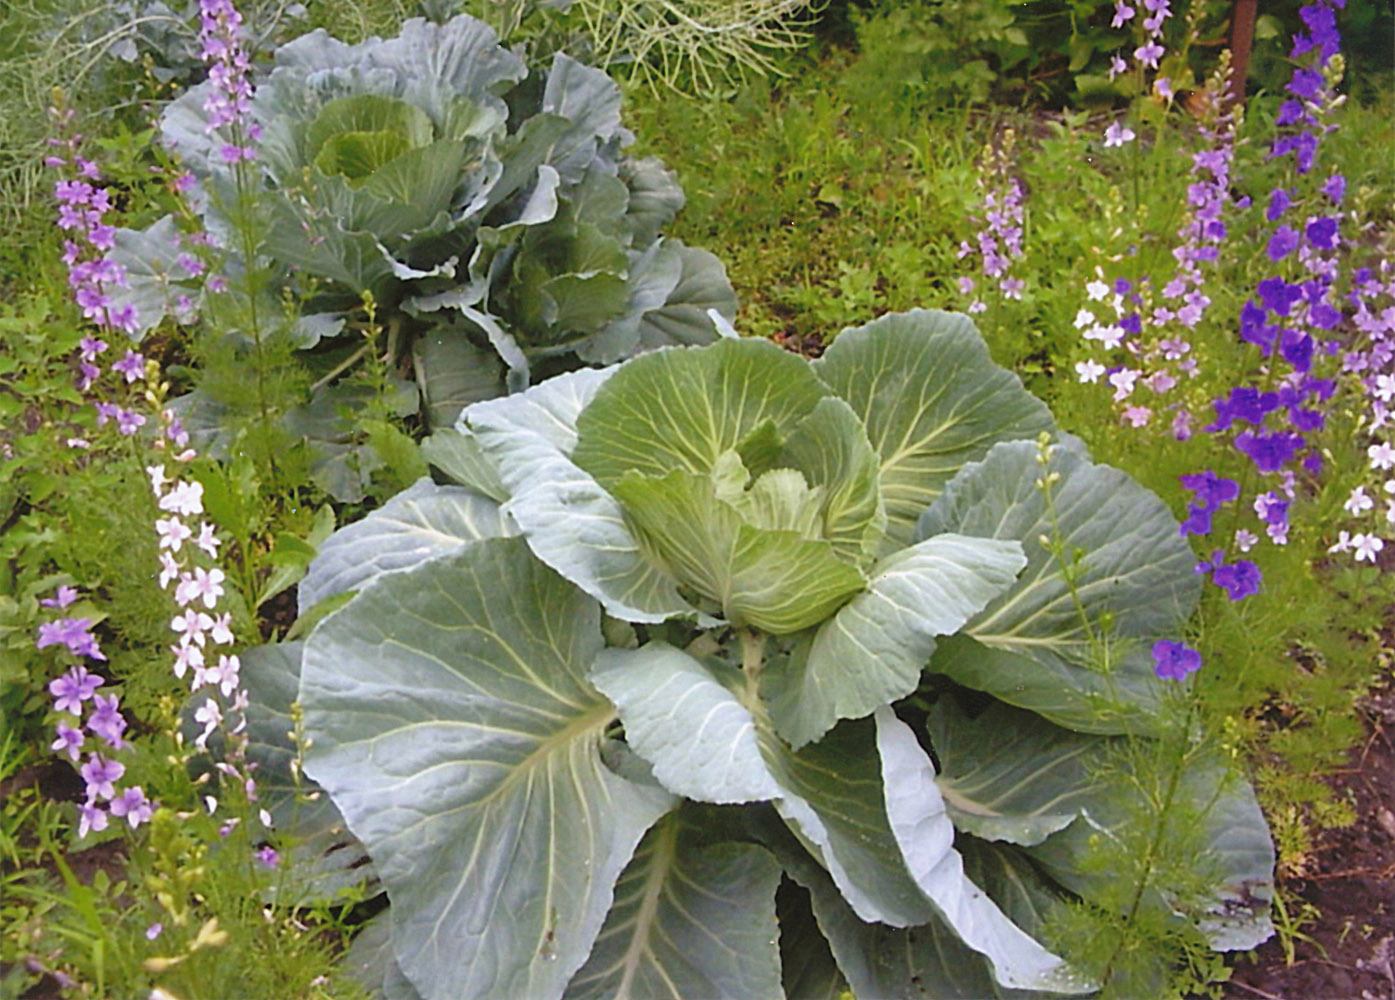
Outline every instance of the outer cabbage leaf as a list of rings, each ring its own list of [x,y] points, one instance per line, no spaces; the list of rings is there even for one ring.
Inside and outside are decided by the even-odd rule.
[[[298,602],[301,615],[326,598],[359,588],[383,572],[406,570],[429,559],[458,550],[470,542],[486,538],[510,537],[518,531],[495,501],[458,487],[437,485],[428,478],[423,478],[376,510],[332,535],[320,548],[298,590]]]
[[[602,646],[598,606],[532,558],[521,539],[494,539],[370,582],[348,606],[323,621],[306,642],[301,688],[306,730],[312,741],[305,768],[328,791],[372,856],[390,897],[396,960],[418,991],[429,1000],[481,997],[557,998],[589,954],[611,904],[614,884],[644,832],[674,803],[660,788],[617,775],[601,758],[614,709],[585,681],[585,671]]]
[[[511,496],[504,509],[515,519],[537,557],[604,605],[608,613],[628,621],[656,622],[675,617],[692,617],[698,613],[678,593],[673,581],[643,556],[616,500],[570,459],[576,443],[577,416],[615,369],[579,371],[556,377],[521,394],[475,404],[463,410],[457,429],[472,436]]]
[[[997,981],[1006,987],[1080,993],[1093,989],[1068,971],[1063,963],[1008,919],[995,903],[965,876],[962,857],[952,846],[955,831],[936,787],[934,767],[909,728],[886,706],[876,711],[876,737],[889,822],[916,883],[934,903],[940,915],[968,946],[988,958]]]
[[[390,912],[384,911],[369,919],[357,933],[343,956],[342,964],[354,977],[368,989],[372,1000],[421,1000],[421,996],[402,972],[393,954]]]
[[[1069,825],[1091,804],[1098,791],[1091,772],[1108,752],[1110,740],[1057,727],[1034,714],[996,702],[976,718],[969,718],[952,697],[942,697],[930,710],[927,720],[930,739],[941,769],[936,781],[956,828],[985,839],[1031,846]]]
[[[869,586],[818,628],[811,647],[772,665],[766,672],[763,688],[779,733],[797,747],[823,735],[841,718],[859,718],[914,691],[940,636],[951,635],[1012,583],[1025,562],[1019,545],[946,534],[923,541],[884,559],[874,568]]]
[[[661,820],[645,837],[616,886],[614,904],[589,959],[569,984],[565,996],[571,1000],[610,998],[617,1000],[686,1000],[699,997],[783,998],[774,896],[782,872],[768,851],[752,843],[712,842],[691,825],[682,809]]]
[[[418,385],[422,395],[424,415],[431,429],[450,428],[458,418],[461,410],[469,404],[502,395],[505,387],[502,368],[495,353],[475,345],[463,330],[440,324],[433,327],[414,341],[413,350]]]
[[[922,510],[935,499],[964,464],[982,457],[998,441],[1030,437],[1053,426],[1048,409],[1025,389],[1016,375],[993,364],[981,336],[966,316],[928,310],[915,310],[883,317],[860,328],[844,330],[813,367],[821,380],[854,408],[881,460],[881,489],[889,520],[889,549],[906,543]]]
[[[1072,439],[1055,447],[1048,471],[1061,477],[1053,486],[1055,525],[1035,482],[1041,473],[1034,441],[997,444],[984,461],[967,466],[919,521],[917,539],[947,531],[1021,541],[1029,562],[1018,582],[972,619],[960,635],[942,642],[929,668],[1072,729],[1103,734],[1156,729],[1164,690],[1154,675],[1150,649],[1154,640],[1179,634],[1198,600],[1200,584],[1192,570],[1195,558],[1164,503],[1119,470],[1091,463],[1080,444]],[[1056,558],[1038,541],[1059,529],[1068,552],[1080,551],[1076,593],[1091,622],[1112,622],[1108,643],[1113,665],[1106,671],[1099,666],[1100,634],[1088,632]]]

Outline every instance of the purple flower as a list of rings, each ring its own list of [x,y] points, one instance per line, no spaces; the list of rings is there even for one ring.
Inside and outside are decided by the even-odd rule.
[[[1162,639],[1152,647],[1152,654],[1155,661],[1155,673],[1161,679],[1183,680],[1188,674],[1200,669],[1202,661],[1200,653],[1182,644]]]
[[[269,845],[263,845],[256,853],[257,860],[265,867],[275,869],[279,863],[279,854],[274,848]]]
[[[1290,432],[1276,432],[1272,434],[1255,434],[1246,430],[1235,438],[1236,448],[1251,458],[1262,473],[1277,472],[1287,464],[1306,443],[1300,435]]]
[[[1135,8],[1129,6],[1122,0],[1116,0],[1115,12],[1111,24],[1111,28],[1116,29],[1121,27],[1135,16]]]
[[[1163,47],[1158,44],[1156,40],[1150,39],[1146,44],[1136,49],[1134,53],[1135,58],[1142,64],[1154,69],[1158,68],[1159,61],[1165,51]]]
[[[107,812],[90,800],[79,805],[80,816],[79,831],[79,838],[85,837],[90,832],[99,832],[106,829],[109,821]]]
[[[1310,222],[1306,229],[1306,234],[1310,242],[1319,249],[1328,250],[1335,249],[1338,243],[1337,235],[1338,221],[1335,217],[1321,217]]]
[[[104,684],[104,678],[89,673],[84,666],[76,666],[49,684],[49,691],[56,698],[54,710],[60,712],[69,712],[76,715],[81,715],[83,702],[93,697],[96,688]]]
[[[1202,536],[1208,535],[1212,528],[1212,518],[1213,508],[1192,505],[1188,510],[1188,517],[1179,526],[1179,534],[1184,537],[1190,534]]]
[[[1295,370],[1305,373],[1310,369],[1314,348],[1312,337],[1295,330],[1285,330],[1280,346],[1281,353]]]
[[[1239,495],[1239,486],[1234,480],[1218,477],[1212,470],[1208,469],[1200,473],[1180,476],[1180,481],[1184,487],[1195,494],[1196,498],[1206,510],[1215,510],[1223,503],[1236,499]]]
[[[1318,96],[1324,85],[1323,76],[1318,69],[1311,67],[1305,67],[1296,70],[1290,82],[1285,88],[1290,93],[1299,98],[1310,100]]]
[[[110,761],[94,753],[79,770],[87,786],[87,797],[90,802],[98,798],[111,799],[115,794],[114,783],[120,779],[125,772],[125,766],[118,761]]]
[[[60,722],[56,728],[57,739],[51,744],[51,749],[56,753],[67,753],[72,761],[76,762],[80,755],[80,749],[85,741],[85,737],[81,730]]]
[[[39,603],[43,606],[62,609],[75,602],[79,596],[77,591],[73,586],[63,585],[58,588],[53,597],[41,599]]]
[[[112,815],[126,818],[131,829],[136,829],[141,823],[150,821],[152,813],[152,804],[138,785],[125,789],[122,793],[111,800],[110,811]]]
[[[1291,203],[1289,195],[1285,189],[1280,188],[1272,191],[1270,195],[1266,218],[1270,222],[1275,222],[1283,215]]]
[[[87,720],[87,728],[95,735],[100,736],[115,748],[120,749],[125,745],[121,737],[128,725],[119,710],[119,700],[116,695],[108,696],[96,695],[93,700],[94,710]]]
[[[1231,601],[1236,601],[1257,593],[1262,577],[1258,568],[1253,562],[1242,560],[1232,564],[1215,566],[1212,577],[1214,583],[1226,590]]]
[[[1301,286],[1291,285],[1279,277],[1271,277],[1260,282],[1256,288],[1266,308],[1281,317],[1289,315],[1294,304],[1301,300],[1303,293]]]
[[[1324,184],[1322,188],[1323,194],[1335,204],[1339,204],[1343,199],[1346,188],[1346,179],[1340,174],[1332,174]]]
[[[111,365],[112,369],[124,375],[128,384],[133,383],[144,376],[144,370],[145,360],[143,356],[133,350],[128,350],[124,357]]]
[[[1272,235],[1265,252],[1272,261],[1277,262],[1297,248],[1300,238],[1298,233],[1289,226],[1285,225],[1278,228]]]

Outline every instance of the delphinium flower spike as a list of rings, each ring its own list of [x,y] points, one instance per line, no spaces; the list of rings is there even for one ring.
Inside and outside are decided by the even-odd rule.
[[[1012,129],[1006,129],[997,140],[987,146],[982,157],[978,180],[983,192],[983,218],[973,243],[962,241],[957,253],[959,259],[977,257],[986,288],[992,288],[1005,299],[1020,299],[1025,288],[1025,280],[1011,273],[1012,264],[1023,256],[1024,212],[1025,191],[1019,179],[1012,174],[1015,134]],[[961,294],[972,297],[967,309],[970,314],[984,311],[987,307],[975,278],[966,275],[959,278],[958,287]]]

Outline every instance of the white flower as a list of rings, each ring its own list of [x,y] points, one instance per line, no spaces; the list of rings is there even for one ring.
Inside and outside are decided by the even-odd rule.
[[[1344,504],[1344,510],[1353,515],[1359,515],[1374,508],[1374,500],[1365,494],[1364,487],[1358,486],[1352,492]]]
[[[1395,396],[1395,375],[1382,374],[1376,377],[1374,389],[1374,395],[1383,402],[1390,402]]]
[[[1083,329],[1095,323],[1096,319],[1093,313],[1089,309],[1081,308],[1078,312],[1074,322],[1076,329]]]
[[[209,615],[190,608],[183,614],[171,620],[171,629],[184,635],[183,642],[187,643],[192,642],[200,646],[205,645],[205,632],[212,627],[213,621]]]
[[[1079,377],[1079,381],[1083,383],[1095,383],[1106,371],[1106,367],[1092,359],[1076,363],[1075,369]]]
[[[217,558],[220,541],[216,536],[214,526],[207,522],[203,522],[196,544],[212,558]]]
[[[215,644],[221,645],[230,644],[234,641],[234,636],[231,630],[231,612],[226,612],[213,619],[211,630],[211,636]]]
[[[1106,129],[1104,136],[1104,144],[1106,148],[1113,147],[1120,147],[1136,138],[1135,133],[1129,128],[1116,121]]]
[[[1328,548],[1328,553],[1342,553],[1350,551],[1352,540],[1350,534],[1347,530],[1342,530],[1336,543]]]
[[[207,740],[222,721],[222,715],[217,703],[209,697],[200,708],[196,709],[194,716],[196,722],[201,723],[204,727],[203,733],[193,742],[202,750],[206,749]],[[216,800],[212,800],[209,810],[210,814],[215,810],[217,805]]]
[[[201,597],[206,608],[211,609],[216,606],[217,599],[223,595],[224,589],[221,584],[225,577],[224,572],[216,567],[210,570],[205,570],[201,567],[196,567],[193,572],[193,577],[190,583],[190,592],[196,597]]]
[[[1128,397],[1132,392],[1140,373],[1132,369],[1125,368],[1109,375],[1107,380],[1115,389],[1114,401],[1118,402]]]
[[[1387,471],[1395,467],[1395,449],[1388,441],[1368,446],[1367,452],[1371,467],[1383,471]]]
[[[162,568],[159,578],[159,583],[162,589],[168,588],[170,582],[178,577],[180,573],[180,567],[170,552],[161,552],[159,556]]]
[[[165,483],[169,481],[165,474],[165,466],[162,464],[159,464],[146,467],[146,471],[150,479],[153,492],[157,497],[161,495]]]
[[[160,537],[159,548],[167,548],[174,552],[179,552],[184,541],[192,537],[192,532],[184,522],[177,517],[171,517],[167,519],[156,519],[155,524],[157,533]]]
[[[1088,299],[1092,301],[1098,301],[1103,299],[1109,292],[1109,285],[1098,279],[1091,282],[1086,285],[1086,291]]]
[[[1376,556],[1384,547],[1382,539],[1375,535],[1358,533],[1352,539],[1356,560],[1375,562]]]
[[[179,645],[170,647],[175,654],[176,658],[173,670],[176,677],[182,679],[188,669],[192,668],[197,676],[205,661],[204,654],[200,646],[191,641],[186,633]]]
[[[1238,548],[1242,553],[1251,551],[1258,540],[1258,536],[1246,529],[1241,529],[1236,532],[1235,541]]]
[[[203,511],[202,499],[203,487],[199,482],[178,481],[170,492],[160,498],[158,506],[163,510],[176,513],[186,517],[201,515]]]

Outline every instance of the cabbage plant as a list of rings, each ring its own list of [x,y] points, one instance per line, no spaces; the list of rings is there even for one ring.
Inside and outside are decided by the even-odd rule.
[[[982,997],[1013,991],[1084,994],[1098,986],[1040,943],[1054,910],[1096,892],[1101,874],[1088,863],[1094,844],[1126,822],[1125,791],[1102,778],[1122,742],[1145,745],[1166,726],[1173,696],[1153,672],[1150,644],[1180,631],[1199,597],[1192,556],[1160,499],[1054,430],[1047,408],[996,365],[967,317],[917,310],[846,331],[813,363],[758,339],[659,350],[608,368],[563,374],[515,395],[472,404],[427,450],[452,484],[424,481],[328,541],[299,590],[302,608],[341,603],[304,641],[299,692],[309,744],[304,763],[366,850],[392,904],[352,956],[384,996],[451,998],[803,996]],[[1217,949],[1249,948],[1268,936],[1273,848],[1250,786],[1208,761],[1178,782],[1211,876],[1200,899],[1170,884],[1140,892],[1141,904],[1193,927]]]
[[[389,330],[387,361],[415,379],[428,425],[449,426],[463,405],[583,364],[607,364],[650,347],[715,340],[709,309],[733,316],[736,299],[715,256],[661,235],[684,202],[680,185],[658,160],[624,155],[634,136],[621,125],[619,88],[603,73],[562,54],[531,69],[519,55],[500,46],[490,26],[464,15],[443,24],[409,19],[398,37],[349,45],[317,30],[277,49],[271,69],[258,80],[246,127],[259,134],[253,161],[228,163],[228,137],[211,125],[210,81],[172,101],[161,118],[162,141],[194,179],[190,197],[207,227],[238,264],[268,268],[274,280],[256,290],[263,315],[276,315],[287,298],[301,304],[294,335],[320,385],[319,409],[330,413],[355,401],[330,382],[360,338],[342,335],[361,324],[363,302],[372,300],[377,324]],[[176,226],[167,218],[144,233],[121,232],[116,255],[130,277],[123,301],[133,305],[143,333],[186,296],[197,297]]]

